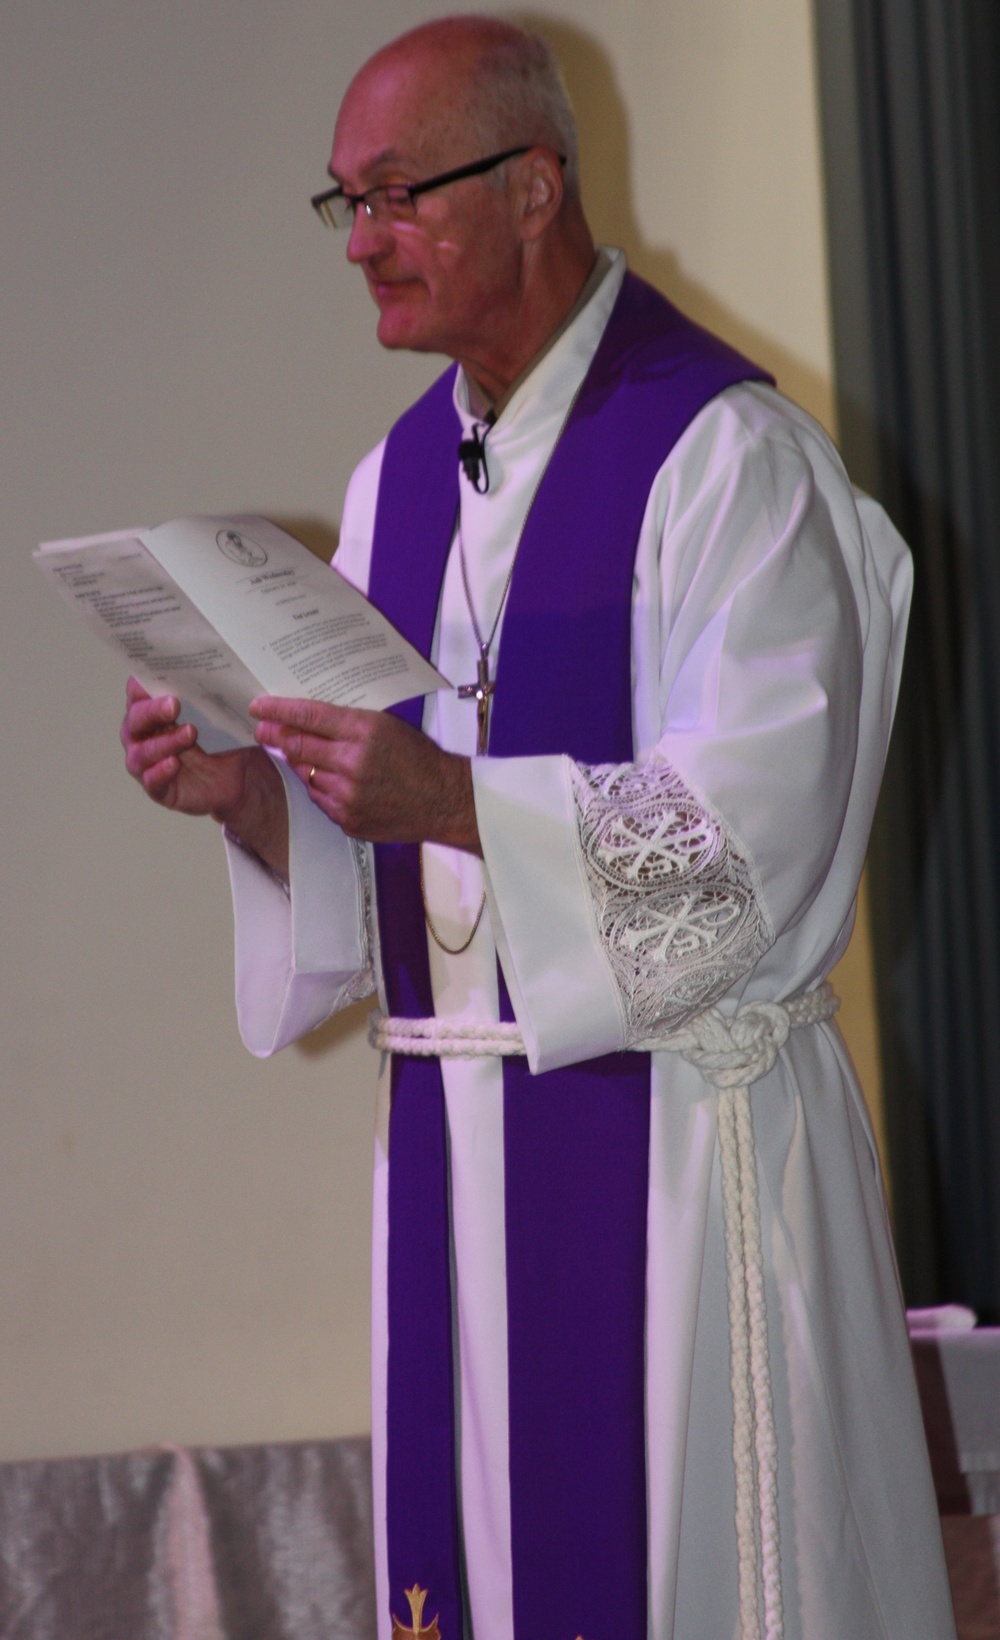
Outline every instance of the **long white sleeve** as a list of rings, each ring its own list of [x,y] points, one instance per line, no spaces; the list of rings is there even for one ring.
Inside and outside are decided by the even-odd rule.
[[[254,856],[227,837],[226,842],[234,908],[237,1012],[241,1035],[250,1052],[264,1058],[313,1029],[337,1009],[375,990],[368,922],[367,866],[364,847],[353,843],[314,806],[300,782],[280,759],[275,760],[285,786],[289,811],[291,888],[287,890]]]
[[[884,757],[886,718],[881,679],[894,691],[907,582],[905,551],[885,521],[871,516],[867,532],[836,457],[818,430],[764,389],[736,389],[703,412],[662,470],[650,499],[638,556],[633,612],[637,762],[617,770],[576,771],[563,759],[474,760],[473,773],[494,935],[533,1068],[544,1069],[665,1032],[755,976],[753,994],[787,996],[825,974],[847,929],[870,816],[871,760]],[[820,893],[828,901],[820,920],[805,916]],[[770,976],[766,954],[782,938],[780,961]],[[863,691],[863,652],[876,689]]]

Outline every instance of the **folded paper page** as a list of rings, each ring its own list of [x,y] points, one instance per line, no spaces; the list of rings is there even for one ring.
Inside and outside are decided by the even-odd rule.
[[[253,740],[249,701],[260,692],[377,709],[450,685],[357,590],[292,537],[261,516],[234,517],[190,517],[154,528],[42,544],[33,555],[40,568],[104,640],[125,656],[131,669],[151,692],[171,692],[241,744]]]

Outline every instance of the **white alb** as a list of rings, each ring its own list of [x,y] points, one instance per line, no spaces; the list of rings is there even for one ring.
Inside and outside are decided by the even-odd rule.
[[[640,788],[603,793],[566,757],[475,758],[475,706],[446,690],[426,699],[423,726],[444,748],[470,756],[483,857],[425,847],[425,878],[434,923],[449,945],[465,939],[485,887],[489,912],[463,958],[428,949],[436,1015],[477,1029],[498,1027],[497,957],[532,1071],[621,1050],[650,1019],[688,1029],[709,1003],[726,1019],[815,992],[847,945],[898,680],[909,574],[906,552],[881,512],[852,492],[835,451],[816,424],[766,386],[731,388],[700,412],[652,484],[636,551],[631,630],[633,741]],[[953,1629],[940,1537],[872,1134],[845,1047],[830,1020],[791,1031],[780,1050],[757,1013],[765,1066],[751,1093],[760,1225],[757,1295],[765,1297],[776,1458],[763,1440],[764,1506],[776,1518],[764,1570],[773,1633],[778,1555],[785,1640],[947,1640]],[[725,1239],[730,1097],[679,1051],[651,1050],[650,1176],[647,1205],[646,1388],[650,1640],[693,1640],[736,1633],[741,1610],[732,1432],[743,1394],[731,1381]],[[511,1640],[502,1060],[478,1056],[442,1060],[450,1158],[463,1553],[474,1640]],[[237,928],[237,992],[242,1032],[254,1051],[268,1054],[323,1020],[352,989],[367,959],[356,854],[290,775],[291,900],[243,854],[231,849]],[[488,493],[459,484],[472,599],[482,621],[492,621],[528,503],[568,404],[591,360],[624,274],[620,256],[590,302],[516,393],[487,437]],[[389,1640],[384,1518],[387,1168],[384,1080],[375,1155],[372,1373],[380,1640]],[[454,550],[445,571],[432,658],[456,685],[475,679],[477,655]],[[345,504],[337,567],[366,589],[382,448],[357,469]],[[643,805],[642,770],[672,770],[679,829],[661,838]],[[662,895],[674,869],[682,889],[675,927]],[[472,422],[461,376],[455,400],[465,430]],[[641,906],[645,864],[654,905]]]

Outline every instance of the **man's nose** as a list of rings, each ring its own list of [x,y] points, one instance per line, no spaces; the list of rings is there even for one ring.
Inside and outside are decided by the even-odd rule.
[[[392,239],[392,223],[380,220],[370,215],[366,207],[361,203],[355,212],[346,250],[348,260],[353,263],[360,263],[390,246]]]

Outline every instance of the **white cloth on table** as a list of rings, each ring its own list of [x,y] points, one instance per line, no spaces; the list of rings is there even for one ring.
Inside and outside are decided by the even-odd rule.
[[[474,787],[485,861],[440,847],[425,848],[428,905],[446,943],[464,940],[485,887],[490,911],[467,954],[451,958],[429,943],[436,1012],[481,1021],[497,1018],[497,952],[535,1071],[616,1050],[643,1036],[651,1005],[667,1030],[708,1001],[784,1000],[821,981],[846,948],[898,680],[909,571],[905,550],[881,512],[852,491],[830,442],[808,417],[763,385],[732,387],[702,410],[664,462],[651,491],[637,549],[632,625],[635,770],[580,772],[564,757],[474,759]],[[835,1026],[797,1031],[753,1094],[778,1437],[783,1574],[788,1638],[945,1640],[952,1630],[941,1543],[874,1145],[855,1075]],[[714,1091],[677,1054],[653,1053],[647,1297],[647,1400],[650,1640],[696,1640],[735,1633],[736,1573],[727,1320]],[[452,1184],[464,1548],[474,1640],[511,1640],[501,1073],[499,1060],[444,1062]],[[236,904],[238,1004],[245,1041],[258,1054],[276,1051],[354,993],[365,959],[361,854],[314,810],[302,786],[286,772],[292,823],[292,901],[236,850],[229,850]],[[530,499],[617,295],[625,265],[619,255],[591,301],[518,390],[487,437],[488,492],[461,483],[461,522],[476,618],[489,631]],[[373,1411],[377,1524],[384,1464],[386,1160],[382,1122],[376,1149]],[[455,685],[475,678],[477,652],[454,549],[446,571],[432,657]],[[382,445],[356,469],[345,505],[338,569],[366,587]],[[624,863],[604,822],[617,797],[638,807],[660,795],[674,822]],[[444,691],[426,699],[424,729],[449,750],[474,753],[475,704]],[[377,1542],[380,1640],[389,1634],[384,1542]],[[602,918],[600,879],[614,877],[615,915]],[[641,898],[653,871],[657,915],[644,922]],[[455,399],[466,430],[472,423],[461,373]]]

